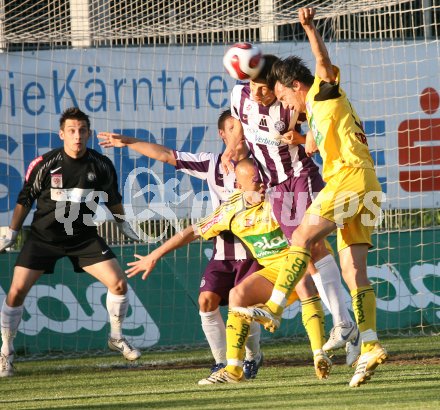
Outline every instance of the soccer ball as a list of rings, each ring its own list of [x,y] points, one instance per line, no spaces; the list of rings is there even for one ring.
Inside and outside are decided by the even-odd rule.
[[[226,52],[223,58],[223,64],[227,71],[234,79],[239,80],[255,79],[259,74],[264,64],[264,60],[262,52],[258,46],[246,42],[242,43],[236,43]]]

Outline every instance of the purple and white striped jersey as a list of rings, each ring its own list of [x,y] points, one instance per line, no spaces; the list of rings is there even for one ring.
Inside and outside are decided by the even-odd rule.
[[[232,171],[227,175],[223,175],[223,170],[221,166],[221,155],[212,153],[201,152],[201,153],[193,153],[174,151],[176,162],[176,169],[190,175],[207,181],[213,209],[217,208],[221,203],[228,199],[232,192],[236,191],[235,184],[235,175]],[[214,249],[213,258],[217,260],[244,260],[250,257],[241,242],[230,232],[224,232],[214,239]]]
[[[243,127],[245,138],[254,157],[258,162],[265,183],[269,186],[275,186],[292,176],[298,176],[303,171],[318,172],[318,168],[311,158],[307,157],[303,145],[296,146],[287,144],[280,141],[281,135],[290,130],[294,129],[299,132],[301,122],[297,112],[282,108],[282,104],[277,100],[269,106],[260,105],[252,99],[249,84],[235,85],[231,94],[231,106],[232,116],[240,121]]]

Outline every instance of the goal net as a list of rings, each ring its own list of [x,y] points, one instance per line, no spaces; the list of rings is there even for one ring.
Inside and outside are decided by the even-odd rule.
[[[205,182],[176,172],[171,166],[141,156],[125,148],[100,149],[95,135],[100,131],[114,131],[184,151],[221,153],[223,146],[217,134],[217,118],[229,105],[229,94],[235,83],[222,68],[222,56],[229,45],[240,40],[259,43],[264,52],[282,57],[298,54],[314,69],[310,48],[297,17],[297,10],[310,2],[289,0],[177,0],[173,1],[107,0],[0,0],[0,119],[0,227],[7,228],[28,166],[35,157],[61,145],[58,135],[58,119],[63,109],[75,105],[90,115],[94,133],[89,146],[110,157],[116,167],[126,210],[146,242],[136,245],[126,243],[103,211],[98,214],[99,231],[113,245],[123,267],[137,254],[147,254],[172,233],[209,212],[211,207]],[[375,248],[369,253],[369,275],[378,293],[378,330],[385,334],[419,334],[437,332],[440,322],[440,209],[440,81],[440,6],[437,1],[325,0],[312,2],[317,9],[316,23],[328,47],[333,62],[341,68],[341,83],[362,120],[385,197],[382,220],[374,234]],[[28,354],[52,351],[79,352],[103,349],[108,331],[104,287],[87,276],[73,273],[69,260],[59,261],[55,275],[45,275],[29,293],[16,342],[17,351]],[[139,277],[130,280],[130,308],[124,331],[134,344],[143,348],[204,343],[197,303],[200,276],[212,252],[210,242],[196,242],[165,257],[145,282]],[[25,228],[15,249],[0,256],[0,302],[8,291],[16,255],[26,234]],[[285,311],[282,329],[273,337],[304,335],[298,304]],[[31,215],[24,224],[29,227]]]

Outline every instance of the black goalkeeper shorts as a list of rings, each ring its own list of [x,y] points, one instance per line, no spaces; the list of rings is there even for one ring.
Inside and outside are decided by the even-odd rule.
[[[83,272],[83,268],[110,259],[116,258],[116,256],[104,240],[99,235],[94,235],[83,240],[70,243],[56,244],[58,243],[49,243],[42,241],[31,234],[25,242],[17,258],[15,265],[35,270],[44,270],[45,273],[53,273],[56,262],[60,259],[67,256],[71,260],[75,272]]]

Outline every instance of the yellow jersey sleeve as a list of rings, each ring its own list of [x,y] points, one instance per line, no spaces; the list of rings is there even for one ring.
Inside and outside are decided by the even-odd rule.
[[[199,221],[196,225],[198,232],[203,239],[211,239],[219,235],[221,232],[230,230],[231,222],[237,213],[241,211],[245,206],[242,192],[237,191],[230,196],[228,200],[219,205],[211,214]]]
[[[313,84],[306,97],[306,112],[309,126],[312,131],[323,161],[323,178],[326,182],[343,167],[350,167],[374,169],[374,164],[368,146],[364,130],[360,119],[340,86],[340,73],[338,67],[333,66],[336,76],[336,80],[334,84],[329,83],[316,76]]]

